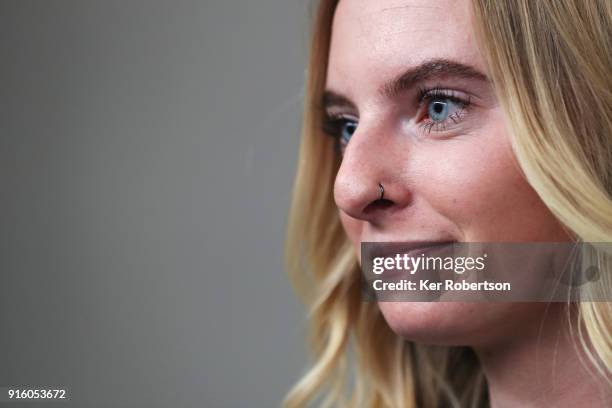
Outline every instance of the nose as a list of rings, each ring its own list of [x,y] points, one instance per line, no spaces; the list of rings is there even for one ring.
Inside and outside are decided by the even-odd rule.
[[[409,155],[398,148],[396,137],[383,135],[373,129],[369,131],[362,127],[354,133],[347,147],[334,183],[334,198],[338,208],[351,217],[374,223],[380,222],[398,209],[405,207],[411,203],[412,195],[408,180],[406,180],[403,168]],[[381,192],[384,188],[384,193],[381,199]]]

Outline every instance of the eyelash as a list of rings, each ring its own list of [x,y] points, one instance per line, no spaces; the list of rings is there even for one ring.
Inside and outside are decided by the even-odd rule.
[[[451,90],[444,89],[439,86],[435,86],[431,88],[419,87],[417,94],[417,114],[419,118],[423,116],[423,107],[427,108],[430,102],[437,99],[453,101],[458,106],[458,110],[447,117],[444,121],[425,120],[418,126],[423,132],[429,134],[432,130],[435,132],[441,132],[445,131],[450,123],[455,124],[459,123],[463,118],[465,111],[470,104],[470,99],[468,95],[467,99],[458,96],[457,93]],[[323,132],[335,139],[335,147],[340,153],[348,141],[344,145],[342,142],[342,127],[350,122],[359,122],[355,119],[345,114],[331,114],[324,112],[322,127]]]
[[[471,102],[469,96],[465,99],[458,96],[454,91],[436,86],[428,89],[420,87],[417,95],[418,107],[419,112],[433,100],[439,99],[446,100],[450,100],[459,106],[457,111],[448,116],[447,120],[441,121],[426,120],[419,126],[423,131],[429,134],[433,129],[437,132],[442,132],[446,130],[450,120],[453,124],[457,124],[463,117],[467,108]]]
[[[342,155],[345,145],[349,142],[343,143],[342,138],[342,127],[349,122],[353,122],[357,123],[357,120],[348,116],[344,114],[335,114],[331,115],[326,112],[325,111],[323,119],[322,129],[324,133],[330,136],[334,139],[334,147],[337,153]]]

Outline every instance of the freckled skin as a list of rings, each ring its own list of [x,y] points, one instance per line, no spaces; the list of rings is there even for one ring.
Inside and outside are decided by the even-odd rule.
[[[359,125],[347,146],[334,186],[334,195],[342,223],[358,254],[361,241],[394,241],[450,239],[467,242],[508,241],[566,241],[570,238],[524,178],[514,157],[504,115],[489,85],[442,79],[441,86],[474,93],[474,97],[461,122],[449,136],[441,139],[433,131],[426,135],[404,109],[410,100],[386,100],[377,95],[377,89],[386,81],[427,59],[444,58],[467,64],[486,74],[486,67],[474,37],[468,1],[379,1],[341,0],[334,19],[326,87],[351,99],[358,109]],[[399,334],[412,340],[430,343],[464,345],[488,345],[497,343],[531,324],[537,325],[546,304],[474,303],[401,303],[381,302],[380,307],[390,326]],[[378,181],[384,184],[386,198],[393,202],[392,206],[376,212],[365,212],[366,205],[379,197]]]

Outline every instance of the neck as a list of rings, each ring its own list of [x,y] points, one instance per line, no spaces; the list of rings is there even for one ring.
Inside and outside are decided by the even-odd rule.
[[[577,335],[578,329],[575,318],[571,328],[568,319],[567,306],[563,304],[551,304],[539,322],[531,327],[526,327],[520,336],[495,346],[479,347],[475,349],[483,367],[487,379],[492,408],[521,407],[569,407],[586,406],[593,408],[612,406],[612,393],[610,386],[602,376],[598,374],[583,350]]]

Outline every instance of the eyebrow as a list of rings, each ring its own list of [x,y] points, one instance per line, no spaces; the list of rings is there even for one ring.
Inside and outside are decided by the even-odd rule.
[[[417,66],[409,69],[379,88],[378,94],[386,98],[391,99],[399,95],[400,93],[413,87],[418,83],[428,80],[448,76],[483,81],[489,81],[486,75],[475,68],[461,63],[446,59],[431,59],[423,62]],[[323,106],[328,109],[331,107],[344,107],[355,109],[355,105],[346,97],[330,90],[326,90],[323,95]]]
[[[324,109],[329,109],[333,107],[338,108],[342,108],[352,110],[357,110],[355,104],[346,97],[333,91],[327,90],[323,94],[322,101],[322,105]]]

